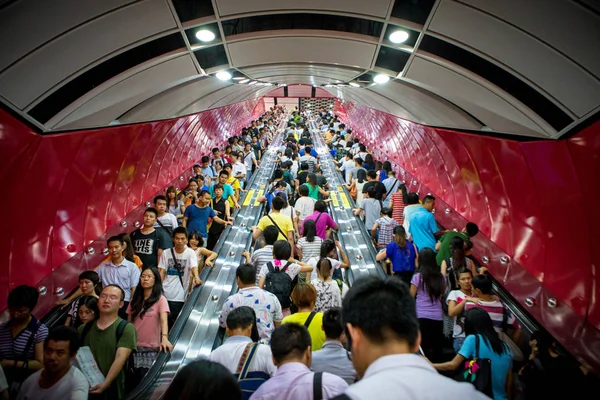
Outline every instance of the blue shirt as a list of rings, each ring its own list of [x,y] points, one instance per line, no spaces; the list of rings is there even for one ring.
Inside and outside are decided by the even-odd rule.
[[[500,355],[494,352],[482,335],[479,335],[479,358],[487,358],[491,360],[492,370],[492,387],[494,396],[494,400],[500,400],[507,399],[506,386],[507,375],[512,366],[513,355],[509,347],[504,344],[504,352]],[[469,360],[476,356],[476,342],[475,335],[468,335],[458,353]]]
[[[435,253],[436,239],[434,234],[439,231],[434,215],[423,207],[417,210],[410,216],[409,232],[411,233],[413,241],[419,250],[419,251],[424,248],[431,248]]]
[[[312,361],[310,369],[314,372],[328,372],[338,376],[345,380],[349,385],[354,383],[357,379],[357,374],[347,351],[339,341],[327,339],[320,350],[312,352]]]
[[[223,194],[222,198],[226,200],[228,200],[231,195],[232,197],[235,193],[231,185],[229,184],[223,184]],[[208,189],[211,196],[213,199],[217,196],[214,193],[214,185],[215,187],[214,183],[210,188],[211,189]]]
[[[313,148],[311,148],[310,156],[316,157],[318,156],[318,152]],[[299,152],[299,154],[301,157],[305,155],[305,149],[301,149]]]
[[[407,241],[406,244],[405,249],[400,248],[394,240],[387,245],[386,250],[386,256],[391,260],[393,272],[398,273],[400,272],[415,271],[415,264],[416,252],[414,246],[411,242]]]
[[[188,218],[187,223],[187,229],[189,233],[197,232],[204,238],[208,238],[207,227],[209,217],[210,218],[214,218],[216,214],[213,209],[208,206],[201,208],[194,204],[192,204],[185,209],[184,216]]]

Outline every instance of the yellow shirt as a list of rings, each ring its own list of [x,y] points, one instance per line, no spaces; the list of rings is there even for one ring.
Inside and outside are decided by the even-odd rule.
[[[318,311],[315,315],[308,329],[312,342],[311,351],[315,351],[321,349],[326,339],[325,334],[322,328],[323,313]],[[297,312],[299,313],[292,314],[286,317],[282,320],[282,324],[289,323],[296,323],[302,325],[304,325],[310,314],[310,312]]]
[[[234,191],[234,196],[238,193],[237,190],[241,190],[241,186],[238,179],[234,177],[230,177],[226,182],[227,184],[231,185]],[[228,200],[230,204],[231,208],[232,207],[236,206],[231,195]]]
[[[284,233],[288,233],[294,230],[292,219],[288,216],[275,212],[269,215]],[[260,230],[264,232],[267,227],[274,224],[268,216],[263,216],[260,220],[257,226]],[[284,237],[280,231],[279,233],[278,240],[283,240],[287,241],[288,239],[285,235]]]

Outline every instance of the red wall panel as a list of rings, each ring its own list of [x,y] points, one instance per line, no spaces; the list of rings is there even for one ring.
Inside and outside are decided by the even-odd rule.
[[[354,134],[372,149],[377,158],[392,161],[398,166],[411,191],[436,195],[436,219],[446,227],[461,229],[468,220],[477,223],[481,232],[476,239],[475,255],[489,257],[489,270],[523,305],[529,297],[536,303],[527,310],[578,357],[600,370],[600,309],[598,302],[600,279],[594,268],[600,264],[599,240],[600,208],[589,204],[600,197],[600,121],[594,124],[570,140],[521,142],[424,126],[366,107],[337,100],[334,109],[342,119],[348,122]],[[549,299],[557,299],[557,306],[553,307]]]
[[[62,287],[66,292],[76,285],[78,273],[83,270],[96,267],[103,258],[106,238],[123,231],[132,231],[140,219],[147,202],[170,185],[183,188],[191,173],[191,166],[214,147],[220,145],[252,120],[264,112],[264,101],[252,100],[176,119],[154,122],[40,136],[0,109],[0,157],[3,161],[0,170],[0,184],[5,190],[1,205],[6,212],[0,248],[0,309],[5,309],[8,290],[22,284],[35,285],[47,288],[35,312],[40,316],[50,309],[58,297],[55,293]]]

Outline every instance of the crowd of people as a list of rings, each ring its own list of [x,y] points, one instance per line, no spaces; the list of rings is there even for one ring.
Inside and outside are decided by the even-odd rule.
[[[532,337],[530,357],[522,354],[522,331],[514,316],[492,291],[492,278],[471,254],[479,227],[471,221],[459,230],[440,229],[434,217],[435,197],[409,193],[390,162],[377,160],[332,112],[322,109],[312,113],[275,107],[230,139],[224,149],[215,148],[194,167],[194,175],[182,192],[171,186],[144,213],[142,226],[129,234],[125,233],[107,239],[108,256],[98,268],[80,273],[78,289],[58,304],[69,308],[65,325],[49,329],[31,314],[38,300],[37,289],[20,285],[9,294],[10,321],[0,325],[0,390],[5,398],[34,399],[122,399],[142,381],[160,353],[174,349],[168,336],[193,288],[202,284],[202,269],[213,267],[217,254],[214,250],[226,226],[233,224],[232,210],[239,208],[245,191],[282,121],[286,124],[272,177],[259,200],[266,213],[252,229],[253,247],[245,251],[236,273],[237,291],[226,299],[218,319],[227,339],[206,358],[194,361],[179,370],[163,399],[378,399],[415,398],[508,399],[544,393],[544,378],[568,373],[575,380],[583,376],[542,332]],[[336,234],[339,227],[328,207],[332,190],[320,167],[328,158],[315,151],[315,136],[321,134],[355,204],[354,213],[363,222],[381,263],[382,276],[359,279],[349,288],[343,270],[352,266]],[[308,121],[319,124],[319,131],[310,131]],[[459,373],[462,383],[449,378]]]

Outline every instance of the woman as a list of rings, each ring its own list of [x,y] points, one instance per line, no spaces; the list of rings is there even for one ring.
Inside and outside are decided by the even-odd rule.
[[[343,281],[343,275],[340,268],[346,268],[350,267],[350,263],[348,257],[339,241],[335,241],[331,239],[327,239],[322,242],[319,258],[314,258],[307,263],[316,268],[316,262],[322,258],[327,258],[330,262],[332,266],[332,270],[330,274],[334,280],[338,279]],[[343,285],[345,289],[342,293],[342,299],[348,287],[344,284]],[[336,255],[337,251],[342,261],[334,258]]]
[[[98,297],[88,296],[83,296],[77,301],[78,305],[77,318],[74,327],[76,328],[82,325],[87,323],[93,321],[99,317],[98,301]]]
[[[362,167],[366,170],[368,171],[371,170],[376,170],[376,165],[373,158],[372,154],[366,154],[363,160],[364,160],[363,163]]]
[[[462,268],[457,273],[459,290],[451,290],[446,298],[446,302],[448,306],[448,316],[452,318],[453,334],[453,347],[456,352],[459,351],[465,339],[464,322],[464,313],[466,302],[472,302],[477,304],[481,303],[480,299],[473,297],[472,292],[472,273],[469,269]]]
[[[297,249],[297,253],[298,257],[302,262],[307,263],[309,259],[315,257],[319,257],[320,252],[323,239],[317,236],[316,229],[316,224],[314,220],[309,219],[304,221],[303,232],[303,237],[301,237],[296,245]]]
[[[473,276],[478,275],[478,273],[472,260],[466,258],[464,248],[465,245],[463,239],[459,237],[453,237],[450,242],[450,248],[452,257],[441,262],[441,270],[444,275],[448,277],[449,290],[455,290],[459,289],[457,271],[464,268],[470,270]]]
[[[376,261],[383,261],[387,259],[391,260],[393,275],[401,279],[409,286],[418,262],[418,255],[416,245],[407,241],[405,228],[401,226],[394,227],[393,241],[387,245],[387,247],[379,252],[376,257]]]
[[[309,191],[309,196],[315,200],[319,200],[319,194],[325,197],[329,196],[329,192],[324,190],[318,185],[317,180],[317,175],[313,173],[309,173],[307,176],[307,181],[303,184],[308,187]]]
[[[335,307],[341,307],[341,289],[338,282],[334,281],[331,276],[333,271],[332,262],[327,258],[321,258],[317,263],[316,267],[317,271],[317,277],[311,281],[317,292],[317,299],[314,308],[314,312],[324,312],[329,309]]]
[[[292,220],[294,228],[294,233],[298,232],[298,219],[295,208],[291,206],[287,199],[287,196],[284,190],[276,194],[275,196],[279,197],[284,200],[284,207],[280,210],[280,214],[287,216],[289,216]],[[268,214],[272,215],[274,211],[272,207]]]
[[[159,271],[155,268],[143,268],[138,286],[134,292],[132,299],[126,311],[137,332],[137,351],[133,353],[133,376],[128,377],[128,385],[135,387],[151,367],[161,351],[170,352],[173,347],[168,338],[168,322],[169,308],[167,300],[163,293],[162,282]]]
[[[285,317],[282,321],[282,324],[289,323],[296,323],[304,326],[312,314],[312,319],[307,327],[312,340],[311,350],[314,351],[321,349],[326,339],[322,326],[323,313],[314,311],[314,309],[317,299],[317,292],[314,286],[309,283],[304,284],[298,284],[293,290],[291,295],[293,303],[298,309],[296,313]]]
[[[410,291],[413,298],[416,298],[416,310],[421,332],[421,346],[428,357],[437,361],[442,355],[444,335],[443,334],[443,314],[442,301],[444,301],[445,287],[445,279],[436,263],[434,250],[427,248],[423,248],[419,253],[419,272],[415,273],[411,281]]]
[[[502,400],[510,398],[512,382],[512,363],[513,357],[510,348],[500,338],[497,331],[495,330],[491,319],[488,313],[483,309],[478,307],[469,310],[466,314],[465,321],[465,330],[466,338],[461,348],[452,361],[432,365],[439,371],[453,371],[464,365],[466,360],[470,360],[477,356],[480,358],[486,358],[491,360],[491,368],[493,396],[495,400]],[[479,352],[476,356],[476,335],[479,339]]]
[[[212,208],[221,219],[225,220],[229,220],[230,214],[230,202],[224,199],[223,200],[224,188],[222,184],[219,183],[214,186],[214,191],[215,197],[212,201]],[[213,250],[221,234],[225,228],[225,225],[216,223],[212,223],[208,231],[207,249]]]
[[[356,192],[356,198],[355,200],[356,206],[360,208],[363,198],[364,200],[363,187],[367,182],[366,171],[363,169],[359,169],[356,174],[356,178],[353,178],[351,185],[344,184],[343,186],[345,187],[352,193]]]
[[[218,255],[216,252],[209,250],[203,246],[204,242],[204,238],[197,232],[192,232],[189,236],[188,241],[188,245],[196,254],[198,261],[198,266],[209,267],[214,267],[214,261]],[[201,270],[200,268],[199,271],[198,276],[200,276]],[[203,259],[205,261],[202,263]]]
[[[380,171],[379,172],[378,180],[381,182],[383,182],[383,180],[387,179],[388,175],[388,172],[392,170],[391,164],[390,161],[385,161],[382,163],[382,167]]]
[[[188,186],[185,191],[181,193],[182,198],[180,199],[184,204],[182,211],[183,213],[187,207],[198,202],[200,192],[199,191],[200,187],[198,181],[192,178],[188,181]]]
[[[201,359],[190,363],[178,371],[175,377],[169,386],[163,397],[165,399],[192,400],[211,400],[215,399],[226,400],[242,400],[242,392],[234,376],[227,368],[220,364],[206,359]]]
[[[169,186],[166,192],[167,202],[167,208],[168,212],[174,215],[177,219],[179,224],[181,224],[183,217],[184,202],[177,199],[177,189],[173,186]]]
[[[72,301],[77,299],[77,296],[85,297],[89,296],[98,298],[98,292],[100,281],[100,279],[96,271],[91,270],[82,272],[79,276],[79,291],[77,291],[71,296],[57,302],[58,305],[71,304],[67,316],[65,323],[66,326],[78,327],[77,321],[78,311],[80,305],[79,301]]]

